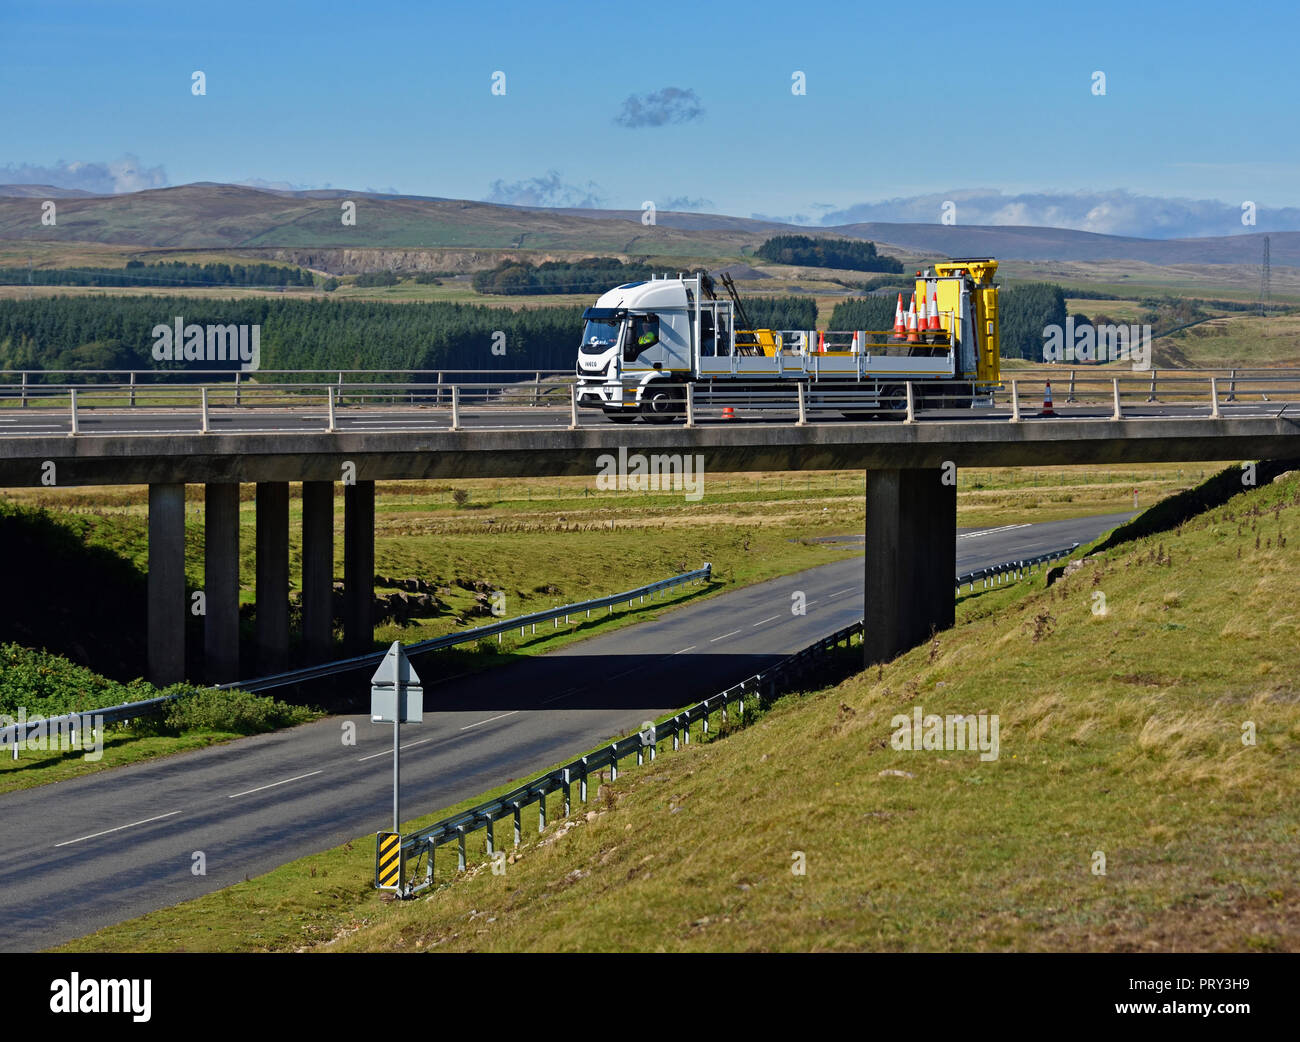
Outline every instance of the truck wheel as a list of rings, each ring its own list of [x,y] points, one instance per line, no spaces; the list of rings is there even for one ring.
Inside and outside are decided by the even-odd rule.
[[[684,397],[676,388],[660,387],[649,391],[642,397],[642,410],[647,422],[657,424],[666,424],[674,422],[684,414]]]

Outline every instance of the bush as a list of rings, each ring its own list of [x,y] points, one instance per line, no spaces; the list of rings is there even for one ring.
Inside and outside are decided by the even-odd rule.
[[[904,270],[901,261],[878,255],[874,243],[864,240],[817,238],[800,235],[783,235],[768,239],[756,250],[756,256],[774,263],[859,271],[900,273]]]
[[[319,711],[305,707],[295,706],[267,697],[239,690],[197,689],[187,688],[192,692],[172,703],[160,721],[160,730],[174,734],[186,731],[226,732],[246,735],[266,732],[316,719],[322,715]],[[162,692],[168,694],[187,689],[185,685],[179,685]]]

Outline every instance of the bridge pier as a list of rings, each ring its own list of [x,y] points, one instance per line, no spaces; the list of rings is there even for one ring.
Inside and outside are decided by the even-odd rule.
[[[334,487],[332,481],[303,481],[302,486],[302,637],[307,661],[313,663],[323,661],[330,655],[333,615],[334,518]]]
[[[353,656],[370,650],[373,640],[373,602],[375,503],[375,481],[359,481],[344,486],[344,632],[345,652]]]
[[[185,646],[187,607],[185,593],[185,486],[182,482],[149,484],[147,608],[147,653],[149,680],[160,687],[185,680]]]
[[[288,655],[288,600],[289,578],[288,551],[288,516],[289,494],[288,482],[258,482],[256,487],[256,598],[255,637],[257,669],[262,674],[279,672],[286,668]]]
[[[953,576],[956,548],[956,486],[942,480],[953,472],[939,468],[868,470],[866,484],[866,541],[863,657],[867,666],[890,660],[930,638],[932,629],[943,630],[953,625],[955,609]]]
[[[205,487],[204,586],[205,602],[204,632],[205,676],[209,683],[223,683],[239,679],[239,483],[208,483]]]

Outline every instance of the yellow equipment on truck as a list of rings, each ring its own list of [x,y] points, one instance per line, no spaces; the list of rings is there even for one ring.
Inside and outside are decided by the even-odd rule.
[[[890,330],[823,331],[751,329],[733,284],[723,275],[727,298],[717,295],[712,278],[701,273],[629,283],[609,290],[587,311],[577,367],[579,406],[603,409],[611,419],[669,422],[682,415],[687,383],[735,392],[759,391],[803,381],[811,404],[832,405],[850,417],[903,408],[903,384],[913,383],[914,397],[922,404],[968,406],[999,381],[999,331],[995,259],[946,260],[916,274],[914,298],[917,315]]]

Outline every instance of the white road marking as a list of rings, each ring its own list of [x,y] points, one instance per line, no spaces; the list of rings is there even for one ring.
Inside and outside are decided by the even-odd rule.
[[[779,615],[768,618],[754,624],[753,623],[753,628],[756,628],[768,622],[773,621],[782,617]]]
[[[967,533],[959,534],[958,538],[966,539],[1030,527],[1028,523],[1019,523]]]
[[[179,810],[113,828],[75,839],[55,844],[55,848],[70,845],[140,825],[164,819],[180,813]]]
[[[844,590],[843,590],[832,593],[827,596],[827,600],[828,599],[839,596],[846,593],[855,592],[856,588],[849,588]]]
[[[287,779],[234,794],[232,794],[226,797],[231,799],[261,791],[323,773],[323,770],[317,770],[306,774]]]
[[[381,756],[391,756],[391,750],[385,750],[385,751],[358,758],[357,762],[363,762],[367,760]],[[433,740],[433,738],[428,738],[401,745],[400,749],[404,750],[416,746],[424,744]]]
[[[460,728],[461,732],[478,726],[515,715],[520,711],[513,711],[493,717],[478,721]]]
[[[738,630],[719,636],[720,637],[711,638],[709,642],[715,642],[723,640],[731,636],[737,635],[740,631]]]
[[[692,645],[673,653],[675,655],[683,654],[692,650],[695,650],[697,646]]]

